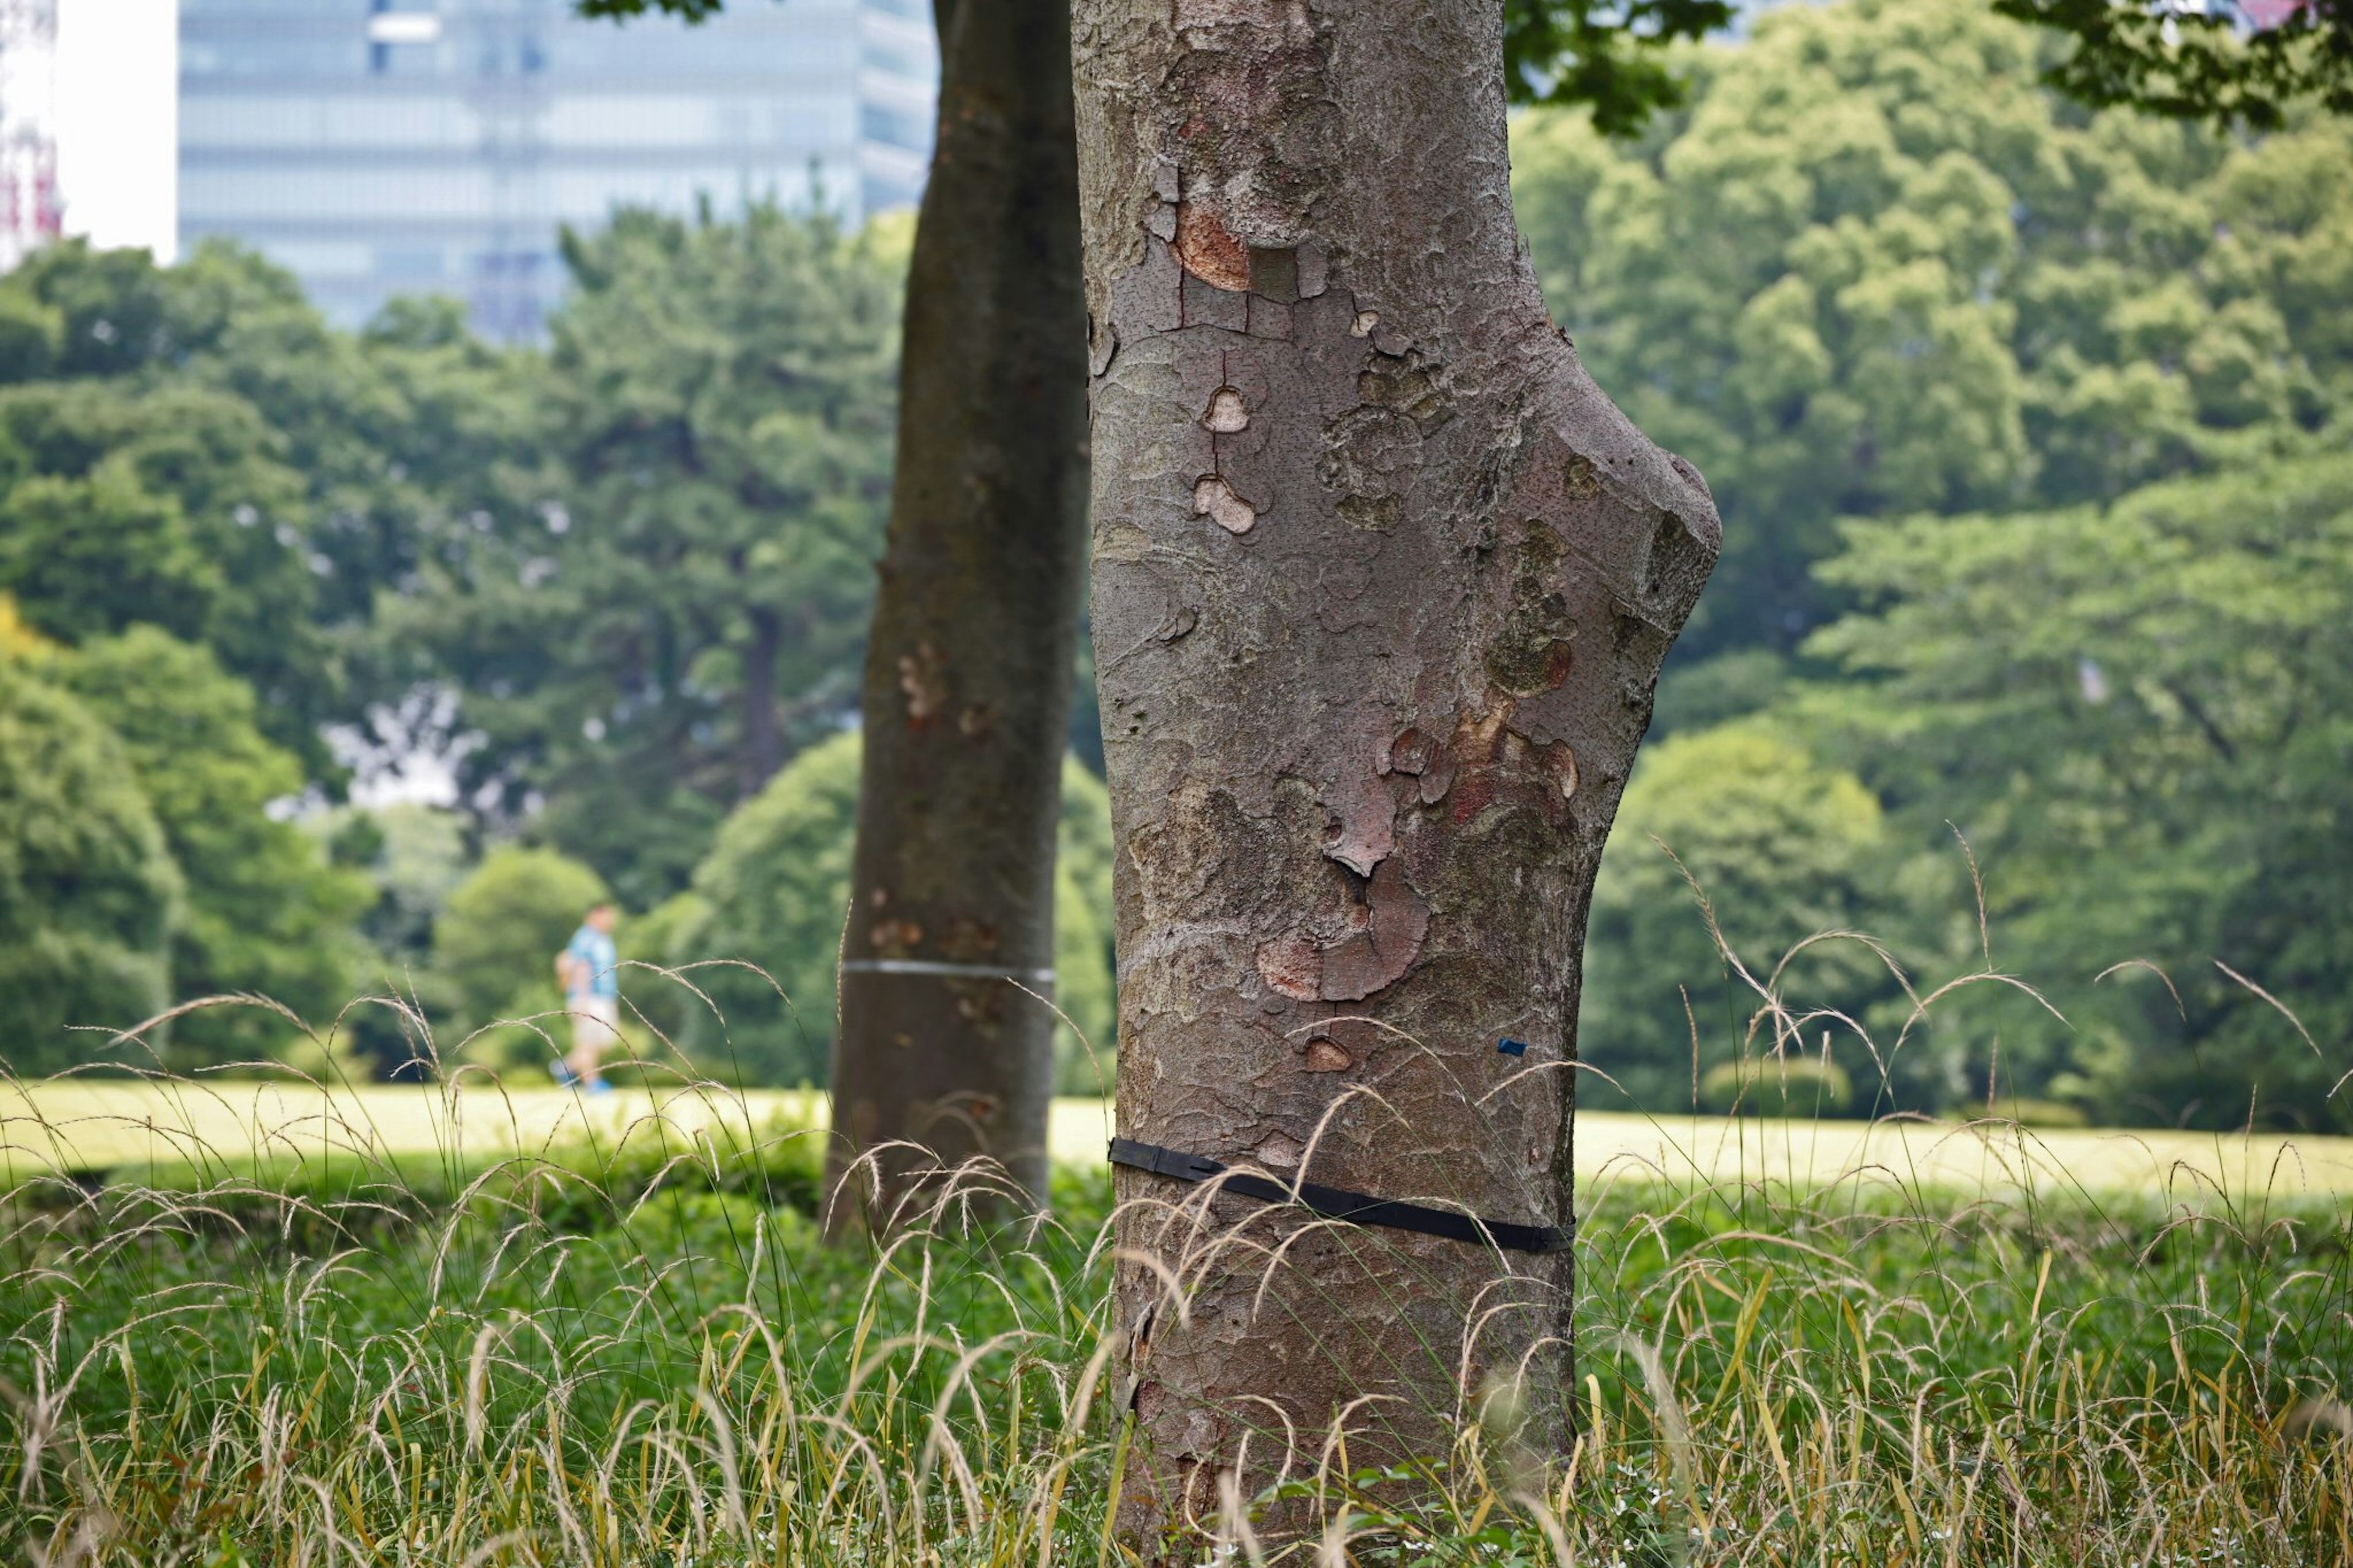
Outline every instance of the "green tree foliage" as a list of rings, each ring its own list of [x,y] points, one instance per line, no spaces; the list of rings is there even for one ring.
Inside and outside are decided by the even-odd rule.
[[[1699,38],[1731,25],[1738,7],[1728,0],[1504,0],[1505,85],[1513,101],[1587,106],[1593,126],[1604,135],[1625,136],[1639,132],[1655,110],[1682,104],[1689,84],[1672,67],[1668,50],[1678,41]]]
[[[597,867],[631,902],[647,907],[681,888],[720,819],[800,746],[837,723],[852,702],[890,473],[901,247],[887,232],[842,233],[831,219],[756,205],[738,223],[621,212],[606,231],[565,241],[575,289],[554,321],[543,429],[562,458],[561,488],[527,515],[487,514],[477,534],[420,562],[418,588],[386,613],[387,641],[427,647],[462,693],[453,724],[476,737],[463,765],[470,797],[496,799],[513,814],[543,802],[534,830]]]
[[[448,898],[434,926],[433,948],[436,963],[464,1010],[456,1022],[459,1032],[472,1031],[498,1019],[533,1016],[562,1006],[553,965],[591,907],[610,896],[596,871],[552,848],[509,844],[493,848]],[[552,1031],[568,1047],[567,1029],[556,1019]]]
[[[1718,936],[1754,981],[1775,986],[1799,1013],[1825,1003],[1899,1002],[1902,991],[1873,949],[1847,936],[1795,950],[1820,933],[1864,930],[1894,868],[1894,846],[1878,799],[1851,773],[1826,765],[1776,731],[1750,721],[1670,736],[1644,750],[1626,793],[1595,891],[1588,931],[1580,1027],[1580,1058],[1609,1079],[1580,1090],[1581,1102],[1606,1109],[1630,1100],[1653,1109],[1691,1108],[1697,1080],[1714,1068],[1784,1052],[1819,1053],[1819,1026],[1790,1041],[1787,1022],[1752,1022],[1762,1003],[1757,990],[1722,956]],[[1833,1053],[1864,1086],[1862,1109],[1889,1109],[1879,1066],[1842,1026]],[[1923,1063],[1896,1063],[1886,1084],[1898,1104],[1940,1103],[1944,1084],[1922,1081]]]
[[[1735,647],[1788,648],[1841,605],[1841,588],[1809,569],[1836,548],[1838,518],[2072,505],[2208,465],[2311,446],[2353,396],[2353,128],[2326,121],[2252,143],[2120,113],[2088,119],[2039,86],[2037,33],[1989,13],[1983,0],[1852,0],[1763,16],[1748,43],[1698,51],[1694,103],[1630,149],[1609,145],[1577,115],[1535,117],[1515,140],[1520,211],[1548,299],[1599,380],[1646,431],[1699,465],[1725,510],[1727,549],[1678,656],[1686,663]]]
[[[356,968],[352,996],[362,1004],[344,1013],[338,1046],[365,1071],[380,1075],[396,1072],[427,1049],[426,1031],[439,1023],[462,1023],[468,1009],[457,988],[434,963],[433,933],[442,911],[473,868],[465,817],[455,811],[411,802],[369,810],[349,807],[321,815],[308,824],[325,844],[334,863],[364,877],[374,899],[357,926],[364,949]]]
[[[326,716],[331,685],[325,639],[311,617],[314,578],[305,545],[302,479],[284,463],[277,436],[251,405],[227,395],[187,384],[67,381],[0,388],[0,590],[14,595],[26,621],[48,635],[72,642],[147,624],[212,647],[227,668],[267,691],[280,720],[274,737],[317,755],[320,742],[301,723]]]
[[[1835,1061],[1789,1048],[1778,1055],[1752,1054],[1709,1068],[1698,1082],[1698,1103],[1703,1110],[1719,1114],[1746,1114],[1809,1119],[1837,1117],[1848,1110],[1854,1100],[1852,1079]]]
[[[257,688],[265,732],[298,755],[312,778],[333,778],[321,722],[362,720],[369,704],[404,697],[419,674],[418,662],[373,644],[354,669],[352,631],[368,621],[380,593],[413,591],[421,564],[463,548],[497,516],[525,510],[539,494],[533,356],[486,348],[465,332],[454,305],[397,304],[361,336],[329,330],[290,276],[236,247],[207,241],[177,267],[157,268],[144,252],[95,250],[78,239],[43,249],[0,283],[0,582],[32,624],[69,641],[146,623],[211,647],[226,669]]]
[[[389,970],[380,983],[399,986],[401,971],[426,963],[431,957],[433,926],[452,894],[470,874],[470,858],[462,816],[453,811],[417,803],[399,803],[370,810],[345,808],[319,824],[335,863],[363,870],[375,889],[376,901],[362,921],[362,931]]]
[[[1992,0],[1995,11],[2059,30],[2075,46],[2046,71],[2046,79],[2080,101],[2100,106],[2123,105],[2173,118],[2277,129],[2295,102],[2310,99],[2333,114],[2353,114],[2353,0]]]
[[[56,1071],[105,1055],[106,1036],[68,1032],[72,1026],[130,1026],[159,1009],[166,998],[168,935],[177,913],[182,882],[154,816],[115,737],[69,695],[35,678],[26,660],[0,656],[0,1060],[18,1075]],[[153,1061],[133,1047],[126,1054]]]
[[[297,758],[262,735],[251,688],[226,673],[209,649],[175,640],[152,626],[138,626],[118,637],[97,639],[54,659],[52,678],[111,730],[186,884],[185,907],[171,945],[172,985],[178,999],[246,992],[269,997],[323,1027],[348,999],[359,947],[352,927],[372,895],[364,879],[330,864],[318,841],[292,822],[272,818],[271,805],[298,794],[305,782]],[[254,1008],[228,1006],[194,1011],[174,1025],[173,1051],[184,1061],[258,1060],[290,1032],[281,1017]]]
[[[669,917],[677,921],[670,962],[743,961],[765,974],[723,963],[692,970],[687,977],[712,997],[725,1023],[704,1015],[691,1022],[684,1044],[710,1068],[753,1082],[821,1083],[826,1076],[834,1016],[835,970],[848,904],[861,737],[844,732],[801,753],[727,820],[695,875],[691,902]],[[1057,901],[1057,1001],[1091,1042],[1108,1074],[1114,1029],[1110,961],[1110,837],[1108,802],[1102,783],[1073,762],[1064,771]],[[1065,1031],[1057,1049],[1060,1083],[1073,1092],[1095,1092],[1095,1078],[1078,1042]]]
[[[1852,524],[1826,577],[1869,606],[1817,635],[1807,649],[1862,683],[1819,687],[1795,705],[1794,721],[1822,734],[1923,837],[1948,816],[1966,831],[1986,869],[1997,961],[2044,981],[2073,1028],[2021,999],[1996,1015],[2003,1059],[1990,1061],[1991,1034],[1978,1029],[1971,1084],[1997,1070],[2010,1093],[2067,1098],[2137,1119],[2353,1129],[2353,1095],[2331,1089],[2353,1064],[2353,666],[2344,640],[2353,619],[2353,456],[2339,453],[2147,488],[2108,508]],[[2297,1014],[2298,1028],[2233,970]],[[2131,959],[2160,966],[2108,973]]]

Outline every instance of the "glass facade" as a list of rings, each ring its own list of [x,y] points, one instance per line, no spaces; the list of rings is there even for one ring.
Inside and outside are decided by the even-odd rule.
[[[183,248],[216,234],[245,241],[290,268],[332,319],[357,325],[394,293],[440,292],[466,300],[478,330],[508,340],[535,337],[563,289],[558,228],[596,226],[619,203],[685,211],[705,197],[722,210],[766,196],[794,206],[821,201],[851,221],[916,200],[929,159],[937,59],[925,0],[739,0],[700,26],[655,16],[618,26],[574,17],[569,0],[181,0],[179,234]]]

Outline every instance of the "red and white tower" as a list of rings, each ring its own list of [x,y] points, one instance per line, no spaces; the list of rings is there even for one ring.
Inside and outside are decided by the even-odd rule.
[[[57,178],[57,79],[58,0],[0,0],[0,271],[15,267],[27,253],[58,237],[63,206]]]

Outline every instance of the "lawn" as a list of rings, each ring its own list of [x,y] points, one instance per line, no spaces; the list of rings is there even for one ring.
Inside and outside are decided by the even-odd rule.
[[[1106,1294],[1101,1105],[1058,1107],[1055,1211],[1042,1221],[995,1224],[952,1206],[887,1250],[826,1246],[816,1227],[814,1101],[797,1096],[620,1095],[586,1103],[552,1091],[301,1090],[227,1082],[38,1085],[7,1106],[21,1175],[0,1241],[0,1548],[15,1560],[118,1563],[1106,1564],[1128,1560],[1106,1529],[1108,1500],[1130,1463]],[[1396,1564],[1959,1563],[2353,1563],[2352,1163],[2342,1142],[1580,1117],[1578,1436],[1568,1450],[1517,1464],[1464,1404],[1458,1444],[1402,1480],[1364,1477],[1310,1443],[1291,1479],[1338,1543],[1321,1561]],[[1180,1562],[1241,1561],[1196,1542]]]
[[[182,1185],[187,1172],[226,1173],[313,1159],[373,1158],[409,1171],[443,1164],[471,1170],[512,1156],[577,1146],[598,1148],[666,1132],[689,1144],[699,1136],[741,1139],[822,1125],[827,1104],[816,1091],[623,1090],[593,1099],[550,1088],[504,1089],[484,1078],[432,1088],[379,1085],[322,1090],[302,1081],[222,1078],[153,1081],[90,1079],[0,1083],[0,1169],[11,1185],[44,1171],[168,1173]],[[1576,1164],[1582,1181],[1712,1183],[1766,1180],[1814,1190],[1846,1183],[2006,1195],[2025,1192],[2141,1195],[2201,1205],[2221,1194],[2353,1195],[2353,1137],[2022,1128],[2007,1122],[1811,1121],[1584,1112],[1576,1121]],[[1055,1160],[1077,1168],[1102,1163],[1112,1121],[1105,1102],[1069,1098],[1055,1103],[1050,1137]]]

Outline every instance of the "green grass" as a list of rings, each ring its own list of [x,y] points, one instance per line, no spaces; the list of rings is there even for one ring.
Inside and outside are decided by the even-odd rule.
[[[807,1090],[720,1090],[690,1083],[587,1100],[554,1088],[511,1089],[475,1072],[448,1084],[321,1087],[291,1077],[105,1078],[0,1082],[0,1180],[10,1185],[50,1171],[132,1173],[168,1187],[313,1162],[373,1163],[417,1179],[565,1147],[602,1147],[661,1130],[689,1142],[709,1130],[725,1142],[771,1126],[812,1127],[825,1115],[823,1097]],[[1583,1181],[1634,1178],[1678,1183],[1774,1179],[1810,1188],[1849,1179],[1981,1194],[2079,1187],[2094,1194],[2199,1200],[2201,1193],[2353,1195],[2353,1138],[2122,1130],[2022,1128],[1997,1118],[1977,1122],[1799,1121],[1582,1111],[1577,1121],[1577,1167]],[[1054,1102],[1050,1141],[1055,1159],[1078,1168],[1101,1163],[1111,1121],[1103,1101],[1067,1098]]]
[[[6,1400],[0,1538],[18,1561],[142,1563],[1096,1563],[1122,1560],[1104,1514],[1125,1451],[1103,1283],[1107,1183],[1099,1165],[1061,1164],[1050,1217],[994,1226],[952,1205],[884,1251],[824,1247],[814,1218],[818,1146],[787,1107],[705,1092],[698,1108],[489,1145],[310,1142],[256,1126],[230,1151],[182,1147],[99,1188],[37,1171],[7,1196],[0,1244],[0,1393]],[[2078,1179],[2017,1130],[1933,1128],[1850,1159],[1854,1131],[1665,1120],[1647,1126],[1660,1154],[1594,1162],[1580,1233],[1580,1432],[1574,1449],[1529,1472],[1474,1426],[1409,1483],[1351,1476],[1337,1458],[1293,1477],[1328,1533],[1291,1549],[1332,1563],[2353,1563],[2353,1444],[2338,1434],[2353,1368],[2353,1206],[2285,1162],[2205,1138],[2213,1166],[2162,1184]],[[1204,1523],[1243,1558],[1283,1550],[1252,1534],[1248,1513]],[[1926,1157],[1941,1146],[1976,1161],[1955,1176]]]

